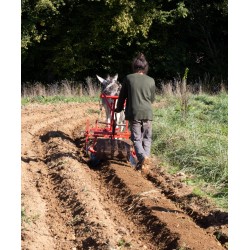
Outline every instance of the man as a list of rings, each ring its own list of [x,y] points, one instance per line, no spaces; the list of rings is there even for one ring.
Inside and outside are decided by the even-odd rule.
[[[118,100],[117,105],[115,112],[121,112],[123,109],[126,100],[125,115],[125,119],[129,121],[131,133],[131,139],[133,142],[136,154],[138,161],[136,169],[141,169],[144,165],[148,165],[150,162],[149,158],[150,154],[152,138],[152,123],[153,117],[152,104],[155,99],[155,80],[147,75],[148,69],[148,63],[145,57],[141,52],[132,60],[132,69],[133,73],[126,76],[121,89]]]

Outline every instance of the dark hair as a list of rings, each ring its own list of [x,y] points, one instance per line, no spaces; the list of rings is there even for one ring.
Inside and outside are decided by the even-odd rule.
[[[134,73],[138,72],[139,71],[144,72],[142,73],[147,74],[148,70],[148,63],[143,53],[138,53],[138,54],[133,60],[132,65],[132,69]]]

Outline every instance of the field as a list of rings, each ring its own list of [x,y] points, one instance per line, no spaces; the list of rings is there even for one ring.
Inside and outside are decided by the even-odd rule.
[[[83,132],[88,118],[93,124],[99,114],[93,110],[99,110],[98,102],[94,103],[69,103],[43,104],[33,103],[22,107],[22,189],[22,249],[66,249],[147,249],[151,250],[162,249],[178,250],[197,249],[227,249],[228,216],[226,212],[221,211],[205,199],[193,195],[192,188],[182,181],[183,176],[181,173],[169,174],[161,169],[159,160],[154,158],[150,171],[146,172],[137,172],[129,165],[114,161],[104,163],[99,167],[93,168],[88,165],[88,159],[83,156],[81,148],[82,130]]]

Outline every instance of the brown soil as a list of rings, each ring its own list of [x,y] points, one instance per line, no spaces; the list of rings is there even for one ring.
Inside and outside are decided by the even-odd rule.
[[[160,168],[158,162],[154,159],[151,168],[146,171],[139,172],[129,165],[116,161],[103,162],[100,166],[93,168],[88,163],[88,159],[82,155],[82,136],[87,118],[93,123],[99,114],[91,112],[99,109],[98,104],[66,104],[44,105],[33,104],[22,108],[22,207],[24,212],[21,232],[22,242],[22,249],[56,249],[60,250],[77,249],[148,249],[152,250],[161,249],[179,250],[183,249],[227,249],[228,214],[215,208],[206,200],[199,198],[192,194],[191,188],[184,185],[181,174],[173,175],[168,174]]]

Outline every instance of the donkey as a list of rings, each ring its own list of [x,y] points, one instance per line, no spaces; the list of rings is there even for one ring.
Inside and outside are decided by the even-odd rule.
[[[116,75],[112,77],[108,75],[106,79],[104,79],[101,77],[97,75],[96,75],[101,84],[101,92],[109,96],[119,96],[120,91],[121,89],[121,85],[118,81],[118,74],[116,74]],[[106,114],[106,122],[109,123],[110,123],[111,119],[111,111],[109,107],[106,102],[106,100],[102,99],[102,104],[104,107]],[[118,125],[124,124],[125,120],[125,118],[124,111],[123,111],[119,113],[116,113],[116,121]],[[124,129],[124,126],[121,126],[121,131],[125,130]],[[107,100],[110,102],[111,102],[111,100]]]

